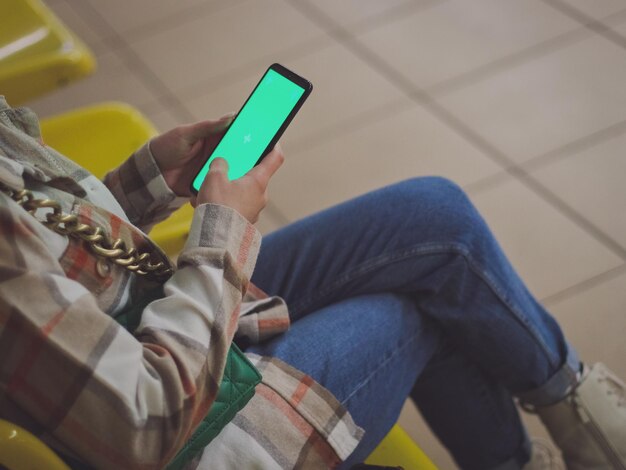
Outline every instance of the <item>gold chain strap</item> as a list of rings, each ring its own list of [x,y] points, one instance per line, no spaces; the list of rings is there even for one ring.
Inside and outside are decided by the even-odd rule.
[[[77,216],[72,214],[63,214],[60,204],[52,199],[36,199],[31,191],[27,190],[15,191],[2,186],[1,190],[33,216],[37,210],[46,208],[53,211],[46,214],[46,221],[41,221],[45,226],[60,234],[77,238],[86,242],[90,248],[97,256],[110,261],[134,273],[159,280],[169,277],[172,273],[172,268],[162,261],[152,263],[150,259],[151,255],[147,252],[140,253],[134,248],[128,249],[122,239],[111,240],[107,234],[99,227],[93,227],[79,222]]]

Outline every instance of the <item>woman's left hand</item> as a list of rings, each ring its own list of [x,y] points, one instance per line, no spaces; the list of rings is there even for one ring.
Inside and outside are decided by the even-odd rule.
[[[191,197],[190,185],[192,180],[198,172],[234,118],[234,115],[228,115],[216,120],[209,120],[180,126],[158,136],[150,142],[150,150],[166,182],[172,191],[179,196]]]

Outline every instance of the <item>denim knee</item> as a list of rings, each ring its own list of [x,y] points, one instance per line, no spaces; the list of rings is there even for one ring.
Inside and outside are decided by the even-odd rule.
[[[401,201],[406,210],[406,216],[412,218],[415,224],[415,229],[430,234],[429,238],[443,243],[456,244],[461,244],[467,247],[485,238],[484,234],[488,229],[482,217],[465,192],[460,186],[447,178],[435,176],[411,178],[394,185],[396,195]]]

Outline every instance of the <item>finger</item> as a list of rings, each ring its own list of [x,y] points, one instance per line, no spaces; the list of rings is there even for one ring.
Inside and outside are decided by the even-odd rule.
[[[281,148],[278,143],[271,152],[256,166],[248,173],[257,178],[266,186],[270,179],[273,176],[283,163],[285,158]]]
[[[222,173],[227,174],[228,172],[229,167],[228,162],[224,158],[218,157],[211,162],[211,163],[209,167],[209,172],[212,173]]]
[[[228,114],[216,120],[207,120],[184,126],[185,130],[185,137],[190,140],[193,141],[208,137],[224,130],[229,126],[234,118],[234,114]]]
[[[230,122],[232,122],[236,116],[237,113],[235,112],[230,112],[223,115],[219,118],[220,121],[224,120]]]

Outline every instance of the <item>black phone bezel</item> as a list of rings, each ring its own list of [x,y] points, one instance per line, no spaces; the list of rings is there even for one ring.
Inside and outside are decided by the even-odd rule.
[[[312,83],[278,63],[274,63],[267,69],[239,110],[235,116],[234,121],[246,105],[262,81],[270,70],[275,71],[304,89],[304,92],[290,113],[286,118],[255,164],[256,167],[262,160],[274,147],[290,123],[310,94],[313,88]],[[198,175],[202,170],[207,162],[212,156],[214,152],[211,152],[201,166],[199,171],[195,174],[190,183],[190,190],[192,194],[197,194],[198,191],[194,188],[193,183]],[[228,133],[228,128],[221,139],[216,143],[216,147]]]

